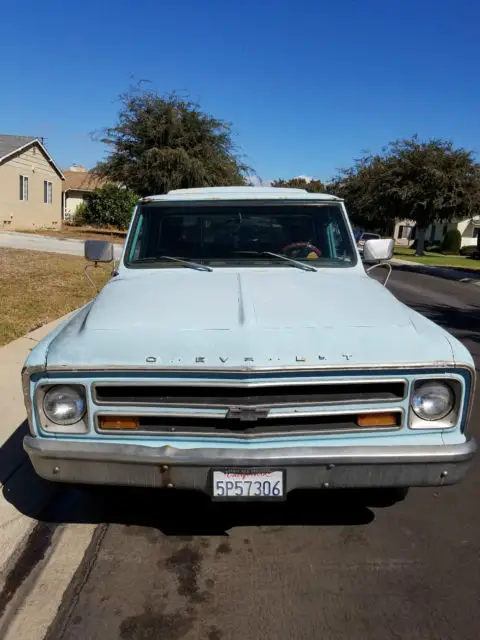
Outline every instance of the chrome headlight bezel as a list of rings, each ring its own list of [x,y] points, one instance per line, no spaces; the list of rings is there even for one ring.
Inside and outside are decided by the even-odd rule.
[[[453,428],[458,424],[460,417],[460,412],[463,404],[462,399],[464,392],[462,383],[456,378],[420,378],[412,382],[409,405],[409,427],[412,429],[449,429]],[[450,401],[443,411],[438,412],[437,417],[429,416],[421,412],[419,406],[415,406],[415,400],[423,386],[431,389],[438,385],[441,390],[446,393]]]
[[[60,433],[71,434],[86,433],[88,430],[88,403],[87,390],[85,384],[56,382],[58,383],[53,383],[38,385],[36,392],[36,409],[40,428],[47,433]],[[81,410],[74,418],[61,421],[53,418],[46,409],[45,402],[49,394],[62,388],[72,389],[76,391],[83,400],[83,406]]]

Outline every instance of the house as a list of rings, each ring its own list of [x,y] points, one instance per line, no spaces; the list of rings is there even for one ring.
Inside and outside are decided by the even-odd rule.
[[[59,228],[62,217],[62,185],[64,177],[39,138],[13,135],[0,135],[0,230],[16,230],[40,228]]]
[[[425,236],[425,242],[433,244],[441,244],[447,231],[451,229],[458,229],[461,235],[461,247],[476,246],[480,235],[480,215],[447,223],[438,222],[431,225],[426,229]],[[401,220],[396,223],[394,231],[394,238],[397,245],[410,246],[416,238],[416,222],[409,220]]]
[[[64,219],[69,221],[73,219],[78,208],[85,200],[89,193],[105,184],[105,181],[89,172],[82,165],[72,165],[69,169],[63,172],[65,177],[64,190]]]

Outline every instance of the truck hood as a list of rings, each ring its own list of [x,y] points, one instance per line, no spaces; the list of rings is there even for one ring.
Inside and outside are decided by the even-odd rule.
[[[149,367],[226,368],[239,367],[251,369],[267,367],[360,366],[452,362],[452,350],[446,332],[402,304],[384,287],[360,270],[352,269],[309,272],[288,267],[269,269],[217,270],[210,272],[187,270],[151,270],[117,277],[108,283],[93,302],[78,312],[52,340],[47,351],[47,368],[68,367]]]

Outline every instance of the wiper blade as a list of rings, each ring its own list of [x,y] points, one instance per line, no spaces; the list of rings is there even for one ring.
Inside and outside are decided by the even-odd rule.
[[[141,258],[133,262],[157,262],[161,260],[168,260],[196,270],[212,272],[214,270],[209,266],[175,257],[163,255],[158,257],[152,258]]]
[[[180,258],[163,255],[164,256],[160,256],[160,259],[169,260],[173,262],[176,262],[190,268],[198,270],[211,272],[214,270],[210,267],[199,263],[193,262]]]
[[[302,262],[286,256],[272,252],[268,251],[259,252],[259,255],[266,255],[278,258],[290,263],[291,264],[296,267],[307,271],[312,271],[316,273],[317,269],[311,265]]]

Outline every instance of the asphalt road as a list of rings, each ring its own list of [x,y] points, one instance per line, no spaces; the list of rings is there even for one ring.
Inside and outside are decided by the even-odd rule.
[[[281,505],[212,504],[202,497],[120,489],[103,493],[97,500],[86,500],[81,493],[65,490],[43,515],[46,529],[64,523],[97,523],[94,537],[66,593],[47,637],[51,640],[116,640],[171,640],[350,639],[387,640],[391,638],[477,640],[480,636],[480,469],[479,458],[465,481],[456,487],[411,490],[406,499],[392,506],[372,506],[363,494],[300,493]],[[389,287],[397,297],[447,328],[469,347],[480,369],[480,289],[476,286],[395,270]],[[479,435],[480,401],[477,393],[471,429]]]

